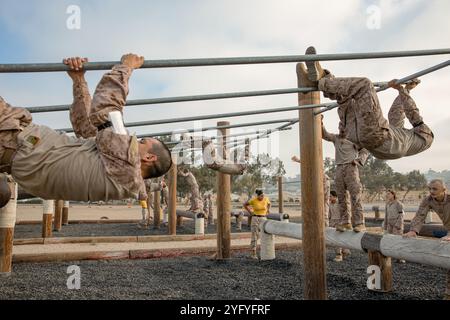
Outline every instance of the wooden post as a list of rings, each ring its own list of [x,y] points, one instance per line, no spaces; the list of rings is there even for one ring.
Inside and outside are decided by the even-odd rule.
[[[154,197],[153,202],[154,200],[153,207],[154,224],[154,228],[158,229],[160,228],[161,220],[160,198],[160,191],[158,190],[159,191],[154,191]]]
[[[374,212],[374,216],[376,220],[379,220],[380,218],[380,213],[379,206],[373,206],[372,208]],[[386,212],[385,214],[385,220],[386,218]]]
[[[12,257],[14,234],[14,230],[16,219],[17,200],[17,196],[18,192],[17,185],[9,175],[8,180],[8,185],[11,190],[11,197],[8,203],[4,207],[0,209],[0,276],[8,276],[11,274],[12,266]]]
[[[62,211],[62,224],[64,225],[68,225],[69,206],[69,201],[64,201],[64,203]]]
[[[217,239],[217,259],[227,259],[231,257],[231,252],[230,248],[231,244],[231,227],[230,223],[231,201],[231,175],[217,172]],[[229,130],[230,129],[218,129],[218,156],[226,160],[228,155],[227,154],[226,140]],[[227,126],[231,124],[227,121],[217,122],[217,126]]]
[[[53,215],[55,210],[54,206],[55,206],[54,200],[43,200],[43,211],[42,232],[42,238],[45,238],[52,237],[52,223]]]
[[[283,176],[279,176],[278,179],[278,205],[279,209],[278,212],[280,213],[284,213],[283,195],[282,177]]]
[[[323,164],[321,126],[321,121],[320,116],[314,116],[315,109],[301,109],[299,113],[300,147],[301,169],[302,211],[303,225],[304,279],[304,299],[311,300],[327,300],[326,267],[326,254],[324,232],[324,210],[323,169]],[[320,103],[320,93],[319,91],[304,94],[299,92],[298,99],[299,105],[314,104]],[[298,87],[315,87],[317,84],[311,82],[301,68],[304,65],[300,62],[297,66]]]
[[[381,289],[371,289],[372,291],[383,292],[388,292],[392,291],[392,270],[391,257],[387,257],[378,251],[374,251],[368,250],[369,265],[374,265],[379,267],[381,272],[380,278],[381,282]]]
[[[174,155],[172,155],[172,166],[169,172],[169,181],[168,186],[169,190],[168,209],[168,227],[170,235],[176,235],[177,215],[176,216],[177,198],[177,157]]]
[[[56,200],[55,203],[55,209],[54,226],[53,231],[57,231],[58,232],[61,230],[62,226],[62,210],[64,203],[64,201],[62,200]]]

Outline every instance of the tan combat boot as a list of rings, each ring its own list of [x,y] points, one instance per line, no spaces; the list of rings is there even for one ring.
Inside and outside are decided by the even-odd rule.
[[[341,255],[336,255],[336,256],[333,260],[333,261],[338,262],[342,262],[343,260],[343,256]]]
[[[336,230],[340,232],[343,232],[348,230],[351,231],[352,229],[352,225],[349,223],[345,223],[347,224],[339,224],[336,226]]]
[[[306,61],[305,63],[307,67],[308,73],[308,79],[313,82],[316,82],[326,75],[326,73],[324,69],[323,69],[318,61]],[[310,46],[311,47],[308,47],[305,53],[307,55],[314,55],[316,54],[316,50],[314,47]]]
[[[366,228],[364,224],[358,224],[360,225],[356,225],[353,229],[353,231],[358,233],[359,232],[365,231],[366,229]]]

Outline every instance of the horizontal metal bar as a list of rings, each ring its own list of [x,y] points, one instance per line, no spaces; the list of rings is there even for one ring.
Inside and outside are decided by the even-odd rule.
[[[235,137],[248,136],[253,135],[257,135],[270,130],[271,129],[267,130],[258,130],[254,132],[249,132],[239,133],[227,135],[227,138]],[[178,141],[173,141],[165,143],[165,144],[169,146],[171,145],[175,145],[182,142],[184,140],[176,140]],[[193,141],[201,141],[205,138],[202,136],[193,136]],[[285,131],[293,129],[289,127],[288,128],[284,128],[279,130],[280,131]],[[218,139],[217,138],[217,136],[212,136],[214,137],[207,137],[212,140]],[[231,139],[227,141],[233,141]]]
[[[166,97],[146,99],[141,99],[129,100],[126,102],[126,106],[135,106],[155,104],[198,101],[234,98],[273,95],[299,93],[301,92],[306,93],[318,90],[316,88],[303,87],[305,88],[291,88],[283,89],[263,90],[253,91],[235,92],[211,94],[194,95],[184,96]],[[71,104],[64,104],[62,105],[37,106],[25,108],[30,112],[34,113],[64,111],[70,110]]]
[[[150,134],[146,134],[138,135],[137,137],[139,138],[150,137],[170,135],[185,132],[199,132],[212,130],[217,129],[221,129],[238,128],[242,127],[262,125],[278,123],[297,121],[296,120],[291,118],[289,119],[273,120],[257,122],[254,122],[238,124],[222,126],[218,126],[208,127],[197,129],[189,129],[177,132],[178,131],[169,131]]]
[[[273,56],[245,57],[211,58],[189,59],[145,60],[141,68],[156,68],[179,67],[214,66],[229,65],[254,64],[281,63],[289,63],[307,61],[319,61],[368,59],[405,57],[435,55],[450,54],[450,48],[443,49],[419,50],[384,52],[351,53],[331,54],[303,55]],[[69,67],[62,63],[30,63],[26,64],[0,64],[0,73],[38,72],[47,72],[68,71]],[[109,61],[107,62],[89,62],[83,65],[85,70],[108,70],[120,62],[116,61]]]
[[[131,127],[144,126],[165,124],[174,123],[193,121],[215,119],[224,118],[253,115],[260,114],[272,113],[293,111],[303,109],[309,109],[322,107],[325,104],[309,104],[311,105],[296,106],[284,107],[280,108],[262,109],[246,111],[229,113],[197,116],[166,119],[144,121],[125,123],[125,127]],[[63,129],[57,129],[68,133],[73,132],[73,128],[65,128]],[[331,105],[335,103],[327,103]]]
[[[404,84],[416,78],[418,78],[422,76],[436,71],[444,68],[450,65],[450,60],[441,63],[423,70],[417,72],[410,75],[397,80],[397,84]],[[323,105],[324,108],[314,113],[316,115],[329,111],[339,106],[338,103],[334,103],[327,105],[326,107],[324,103]],[[385,84],[380,84],[380,87],[376,89],[376,92],[380,92],[385,90],[389,88],[387,85],[387,82],[383,83]]]

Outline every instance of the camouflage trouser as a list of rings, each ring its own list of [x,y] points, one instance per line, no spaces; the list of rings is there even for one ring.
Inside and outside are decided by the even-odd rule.
[[[364,223],[363,211],[361,201],[362,187],[359,176],[359,170],[357,166],[352,164],[346,164],[342,165],[337,165],[336,170],[336,176],[335,180],[336,188],[339,204],[341,219],[341,224],[345,224],[350,222],[349,211],[347,197],[347,189],[350,195],[352,214],[351,221],[354,226]]]
[[[2,97],[0,97],[0,161],[6,152],[11,153],[15,151],[18,147],[17,142],[17,137],[20,132],[22,128],[27,127],[32,121],[32,117],[29,111],[23,108],[17,107],[13,107],[4,101]],[[10,172],[10,163],[5,163],[3,166],[0,162],[0,172]]]
[[[404,227],[403,214],[401,214],[397,219],[393,220],[387,220],[386,229],[389,234],[400,235],[402,235],[404,231]]]
[[[325,226],[328,227],[329,225],[329,219],[328,215],[329,209],[330,187],[330,180],[324,176],[323,182],[324,192],[324,218]]]
[[[97,86],[91,102],[86,81],[75,81],[73,87],[74,102],[71,107],[70,114],[70,118],[75,134],[79,137],[88,138],[96,136],[96,143],[107,173],[119,184],[133,190],[145,188],[140,170],[140,159],[138,149],[138,143],[136,137],[128,135],[116,134],[110,127],[99,131],[98,132],[97,127],[106,123],[109,119],[109,113],[113,111],[123,111],[128,93],[128,82],[133,70],[125,65],[115,65],[111,71],[104,74]]]
[[[431,130],[427,125],[423,123],[423,119],[420,114],[418,109],[413,99],[409,96],[409,91],[404,88],[399,92],[399,94],[394,101],[389,111],[388,115],[389,125],[395,127],[400,128],[404,128],[404,122],[405,116],[414,127],[414,132],[426,141],[426,148],[430,146],[434,140],[434,136]],[[414,126],[419,123],[421,125]]]
[[[252,250],[256,250],[257,246],[257,242],[259,238],[259,226],[262,221],[267,220],[266,217],[264,217],[252,216],[251,227],[251,248]]]
[[[329,76],[319,80],[319,90],[323,91],[325,97],[337,100],[339,105],[338,112],[341,120],[339,126],[340,132],[345,132],[348,139],[363,148],[370,150],[376,149],[379,146],[388,138],[388,127],[389,125],[383,116],[377,94],[371,81],[366,78],[336,78]]]

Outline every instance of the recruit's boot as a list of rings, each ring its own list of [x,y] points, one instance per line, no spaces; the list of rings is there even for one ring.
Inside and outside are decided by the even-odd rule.
[[[413,89],[419,84],[421,83],[421,80],[417,78],[414,79],[410,81],[405,85],[405,89],[409,91]]]
[[[342,262],[343,261],[343,257],[340,253],[340,255],[336,255],[336,256],[333,260],[333,261],[338,262]]]
[[[9,201],[11,197],[11,190],[8,184],[8,181],[7,174],[3,173],[0,173],[0,208],[3,208]]]
[[[308,75],[308,79],[313,82],[316,82],[326,75],[326,73],[324,69],[323,69],[318,61],[306,61],[305,63],[307,67]],[[311,47],[308,47],[305,53],[307,55],[314,55],[316,54],[316,50],[314,47],[310,46]]]
[[[348,230],[351,231],[352,229],[352,225],[349,223],[345,223],[347,224],[339,224],[336,226],[336,230],[340,232],[343,232]]]
[[[256,249],[252,249],[252,251],[251,258],[254,259],[258,259],[257,252],[257,250]]]
[[[358,233],[359,232],[365,231],[366,229],[365,225],[363,224],[360,224],[356,225],[353,229],[353,231]]]
[[[351,255],[351,251],[348,249],[343,249],[342,252],[343,258],[346,259]]]

